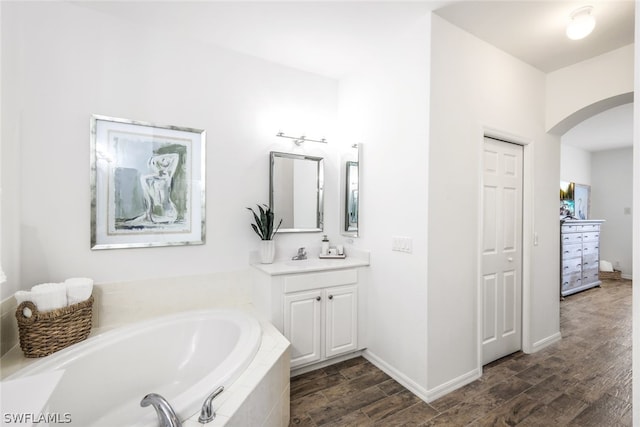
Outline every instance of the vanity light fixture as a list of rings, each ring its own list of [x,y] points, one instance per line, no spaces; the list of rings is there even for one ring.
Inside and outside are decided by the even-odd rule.
[[[328,143],[325,138],[320,139],[322,140],[311,139],[306,137],[307,136],[294,137],[285,135],[283,132],[279,132],[275,135],[278,137],[293,139],[295,144],[299,146],[304,142],[311,141],[309,142]]]
[[[570,19],[566,29],[566,34],[569,39],[574,40],[579,40],[589,35],[595,27],[596,21],[592,13],[593,11],[593,6],[584,6],[573,11],[570,15]]]

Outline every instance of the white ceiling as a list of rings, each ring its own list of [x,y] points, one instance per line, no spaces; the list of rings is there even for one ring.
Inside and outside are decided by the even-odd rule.
[[[461,1],[440,8],[435,13],[457,26],[546,73],[562,68],[632,43],[634,39],[634,2],[630,0],[618,1],[612,0],[550,1]],[[569,16],[572,11],[584,5],[592,5],[596,23],[595,29],[587,38],[580,40],[570,40],[564,35]]]
[[[77,1],[73,3],[152,27],[160,28],[169,33],[198,40],[299,69],[334,78],[341,78],[395,34],[401,31],[409,23],[423,16],[446,1],[391,1],[387,2],[363,1],[225,1],[115,1]]]
[[[541,70],[548,73],[607,52],[634,42],[634,1],[598,0],[568,1],[461,1],[439,8],[435,13],[457,26]],[[596,151],[633,146],[633,104],[627,104],[604,112],[584,121],[568,131],[562,138],[562,143],[590,151]],[[593,33],[583,40],[573,41],[566,37],[565,30],[569,15],[573,10],[586,5],[592,5],[596,23]]]
[[[456,0],[428,1],[421,0],[380,2],[363,0],[329,1],[194,1],[145,1],[78,1],[73,3],[144,25],[162,29],[167,33],[198,40],[292,67],[334,78],[341,78],[406,26],[433,10],[445,19],[497,47],[543,71],[548,72],[632,43],[634,32],[634,1],[585,0],[594,7],[597,24],[593,33],[582,41],[569,41],[564,32],[569,13],[586,2],[566,0],[510,1],[460,1]],[[609,123],[616,123],[610,134],[615,133],[622,122],[609,116]],[[599,129],[604,129],[606,121],[595,121]],[[583,132],[583,138],[598,132]]]

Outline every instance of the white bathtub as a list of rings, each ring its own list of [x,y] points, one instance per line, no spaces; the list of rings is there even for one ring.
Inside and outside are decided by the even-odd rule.
[[[68,414],[74,426],[158,426],[157,417],[153,407],[140,407],[140,400],[148,393],[158,393],[168,400],[182,421],[198,413],[205,398],[220,385],[227,387],[247,368],[261,345],[261,329],[259,322],[243,312],[232,310],[209,310],[187,312],[153,319],[109,331],[51,355],[24,368],[5,379],[10,380],[60,369],[65,371],[49,402],[46,413]]]

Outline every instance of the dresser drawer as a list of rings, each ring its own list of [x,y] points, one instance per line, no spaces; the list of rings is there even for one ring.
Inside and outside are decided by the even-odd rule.
[[[583,232],[588,232],[599,231],[600,229],[600,224],[586,224],[578,226],[581,228],[579,230]]]
[[[570,233],[581,232],[582,230],[580,225],[575,225],[563,224],[561,227],[561,232],[564,233]]]
[[[599,251],[599,242],[595,241],[596,242],[587,242],[582,245],[582,252],[583,256],[594,255],[592,254],[598,255]]]
[[[577,258],[573,259],[570,259],[563,262],[562,273],[563,277],[568,274],[575,273],[580,273],[582,270],[582,258]]]
[[[585,242],[598,242],[599,240],[599,232],[584,232],[586,233],[582,233],[582,241]]]
[[[562,291],[564,291],[575,288],[581,285],[582,284],[582,280],[580,272],[572,274],[564,275],[562,281]]]
[[[580,244],[566,244],[568,245],[563,245],[562,250],[562,258],[565,259],[569,259],[579,257],[583,256],[582,255],[582,245]]]
[[[567,234],[562,234],[561,240],[562,246],[566,245],[577,244],[582,243],[582,234],[580,233],[569,233]]]
[[[596,266],[596,268],[591,268],[583,270],[582,279],[582,283],[590,283],[594,282],[599,281],[599,270]]]
[[[599,262],[597,254],[592,255],[584,256],[583,257],[582,262],[583,268],[582,266],[583,270],[592,269],[596,269],[596,271],[599,267]]]

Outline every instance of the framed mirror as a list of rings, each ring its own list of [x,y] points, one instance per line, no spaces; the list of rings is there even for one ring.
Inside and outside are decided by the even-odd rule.
[[[318,232],[323,230],[323,217],[324,161],[322,157],[318,157],[278,152],[270,152],[270,192],[269,203],[276,217],[276,223],[282,218],[282,224],[278,232]]]
[[[346,187],[345,192],[346,198],[345,203],[345,232],[358,232],[358,190],[359,192],[358,183],[358,162],[352,161],[346,161]]]
[[[358,237],[359,229],[360,205],[359,200],[360,184],[361,144],[354,144],[349,151],[344,154],[341,159],[342,168],[341,175],[341,220],[342,218],[341,234],[351,237]]]

